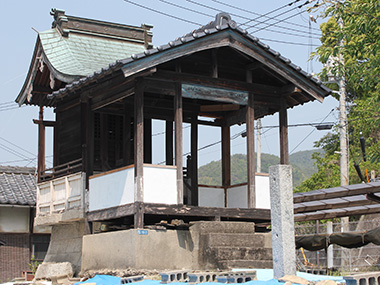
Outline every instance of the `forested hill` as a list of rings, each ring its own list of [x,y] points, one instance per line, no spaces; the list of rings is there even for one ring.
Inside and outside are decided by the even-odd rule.
[[[312,158],[312,154],[317,151],[313,150],[308,151],[300,151],[289,156],[290,163],[293,167],[293,186],[296,187],[303,181],[308,178],[318,170],[314,165],[314,161]],[[199,184],[214,185],[222,185],[221,172],[221,160],[217,161],[213,161],[199,168],[198,176],[199,178]],[[247,181],[247,166],[246,155],[242,154],[236,154],[231,157],[231,183],[234,184],[243,183]],[[262,156],[262,167],[261,172],[268,173],[269,166],[279,164],[280,158],[274,155],[263,153]]]

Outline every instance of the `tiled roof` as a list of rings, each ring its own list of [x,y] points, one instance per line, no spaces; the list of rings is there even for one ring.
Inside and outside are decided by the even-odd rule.
[[[36,189],[37,187],[36,182],[35,169],[34,168],[22,167],[0,166],[0,204],[21,205],[25,205],[34,206],[36,203]]]
[[[143,45],[138,45],[125,41],[86,35],[74,33],[71,33],[69,37],[63,37],[55,28],[39,33],[40,40],[45,54],[53,68],[62,74],[82,77],[89,75],[112,62],[129,57],[131,54],[143,52],[145,48]]]
[[[229,21],[220,23],[220,25],[214,22],[202,27],[201,28],[183,36],[184,37],[179,37],[165,45],[161,45],[154,48],[145,50],[140,53],[135,53],[122,60],[118,60],[112,63],[107,64],[97,71],[85,77],[79,79],[68,84],[64,87],[47,95],[48,99],[54,99],[55,97],[64,95],[69,92],[73,91],[95,80],[97,80],[121,68],[127,70],[133,62],[139,61],[143,59],[158,55],[167,50],[198,40],[198,39],[230,29],[235,31],[255,43],[258,47],[267,52],[296,71],[303,77],[312,81],[317,86],[323,90],[326,95],[330,94],[331,90],[323,85],[321,81],[315,78],[310,74],[306,72],[299,66],[292,63],[291,60],[283,56],[278,52],[272,49],[266,44],[262,42],[256,37],[251,35],[245,30],[238,27],[235,21],[229,20]]]

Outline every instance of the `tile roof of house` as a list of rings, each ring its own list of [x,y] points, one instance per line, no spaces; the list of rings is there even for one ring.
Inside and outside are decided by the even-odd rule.
[[[36,203],[36,189],[37,187],[36,182],[35,169],[27,167],[22,167],[0,166],[0,204],[17,205],[25,205],[34,206]]]

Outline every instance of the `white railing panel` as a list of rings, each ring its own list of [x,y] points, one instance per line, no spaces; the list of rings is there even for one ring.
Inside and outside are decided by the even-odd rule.
[[[117,170],[104,173],[90,177],[89,184],[89,211],[92,211],[109,208],[134,202],[134,167],[128,167],[126,168]]]
[[[50,181],[39,183],[37,189],[37,216],[40,214],[44,215],[49,214],[60,211],[64,211],[73,208],[82,208],[84,203],[83,204],[84,182],[84,173],[78,173],[67,176],[58,178]]]
[[[239,185],[241,186],[231,187],[227,189],[227,208],[246,208],[248,207],[247,196],[247,185]]]
[[[177,196],[176,173],[177,169],[173,166],[164,166],[148,165],[144,165],[143,173],[144,177],[144,202],[147,203],[172,204],[177,204]]]
[[[211,187],[201,186],[198,188],[198,192],[199,206],[210,207],[224,207],[225,205],[225,198],[224,189],[221,187]]]

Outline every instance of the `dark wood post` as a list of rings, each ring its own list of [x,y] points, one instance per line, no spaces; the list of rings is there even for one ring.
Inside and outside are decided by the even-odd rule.
[[[255,164],[255,147],[254,124],[254,95],[251,91],[248,94],[248,101],[246,117],[247,146],[247,164],[248,196],[248,208],[256,208],[256,199],[255,178],[255,171],[256,173]],[[247,82],[252,84],[252,72],[247,70]]]
[[[166,120],[165,141],[165,147],[166,153],[165,151],[166,157],[166,165],[173,165],[173,121],[170,121]]]
[[[45,169],[45,127],[43,123],[43,117],[44,107],[40,105],[39,115],[39,119],[40,123],[38,125],[38,174],[37,176],[38,182],[41,182],[41,175],[42,173]]]
[[[191,204],[195,206],[198,206],[198,115],[199,114],[195,113],[192,115],[191,124],[191,162],[192,160],[191,167]]]
[[[89,176],[92,175],[93,165],[93,157],[94,153],[93,148],[93,132],[94,132],[92,116],[89,99],[85,98],[81,102],[81,134],[82,156],[82,171],[86,173],[86,189],[89,189]]]
[[[134,150],[135,178],[135,201],[143,201],[143,147],[143,139],[144,135],[143,132],[144,128],[143,127],[144,123],[143,112],[143,89],[142,85],[138,82],[136,83],[135,92],[134,104],[135,112],[135,117],[134,122],[135,120],[134,144],[135,152]]]
[[[124,165],[128,165],[131,164],[132,157],[131,156],[131,115],[129,114],[127,101],[128,100],[124,99],[124,109],[123,128],[124,128],[123,135],[123,161]]]
[[[143,181],[143,173],[144,137],[144,116],[143,112],[144,102],[144,93],[143,86],[140,81],[136,81],[135,87],[134,102],[134,159],[135,179],[134,183],[135,195],[135,204],[140,210],[140,205],[143,201],[144,194]],[[136,210],[134,220],[135,218],[135,228],[143,228],[144,223],[143,216],[143,211]]]
[[[283,96],[280,101],[279,123],[280,127],[280,164],[283,164],[288,165],[289,163],[289,159],[288,138],[288,132],[287,113],[287,109],[286,100]]]
[[[183,204],[183,136],[182,125],[183,121],[182,98],[182,87],[180,82],[175,85],[174,112],[175,110],[175,164],[177,168],[177,204]]]
[[[148,163],[151,164],[152,162],[152,121],[153,120],[145,118],[147,119],[144,119],[144,163]]]
[[[231,158],[230,137],[230,127],[231,126],[223,125],[221,129],[222,133],[222,186],[224,187],[225,201],[225,207],[227,207],[227,190],[228,188],[231,184]]]

